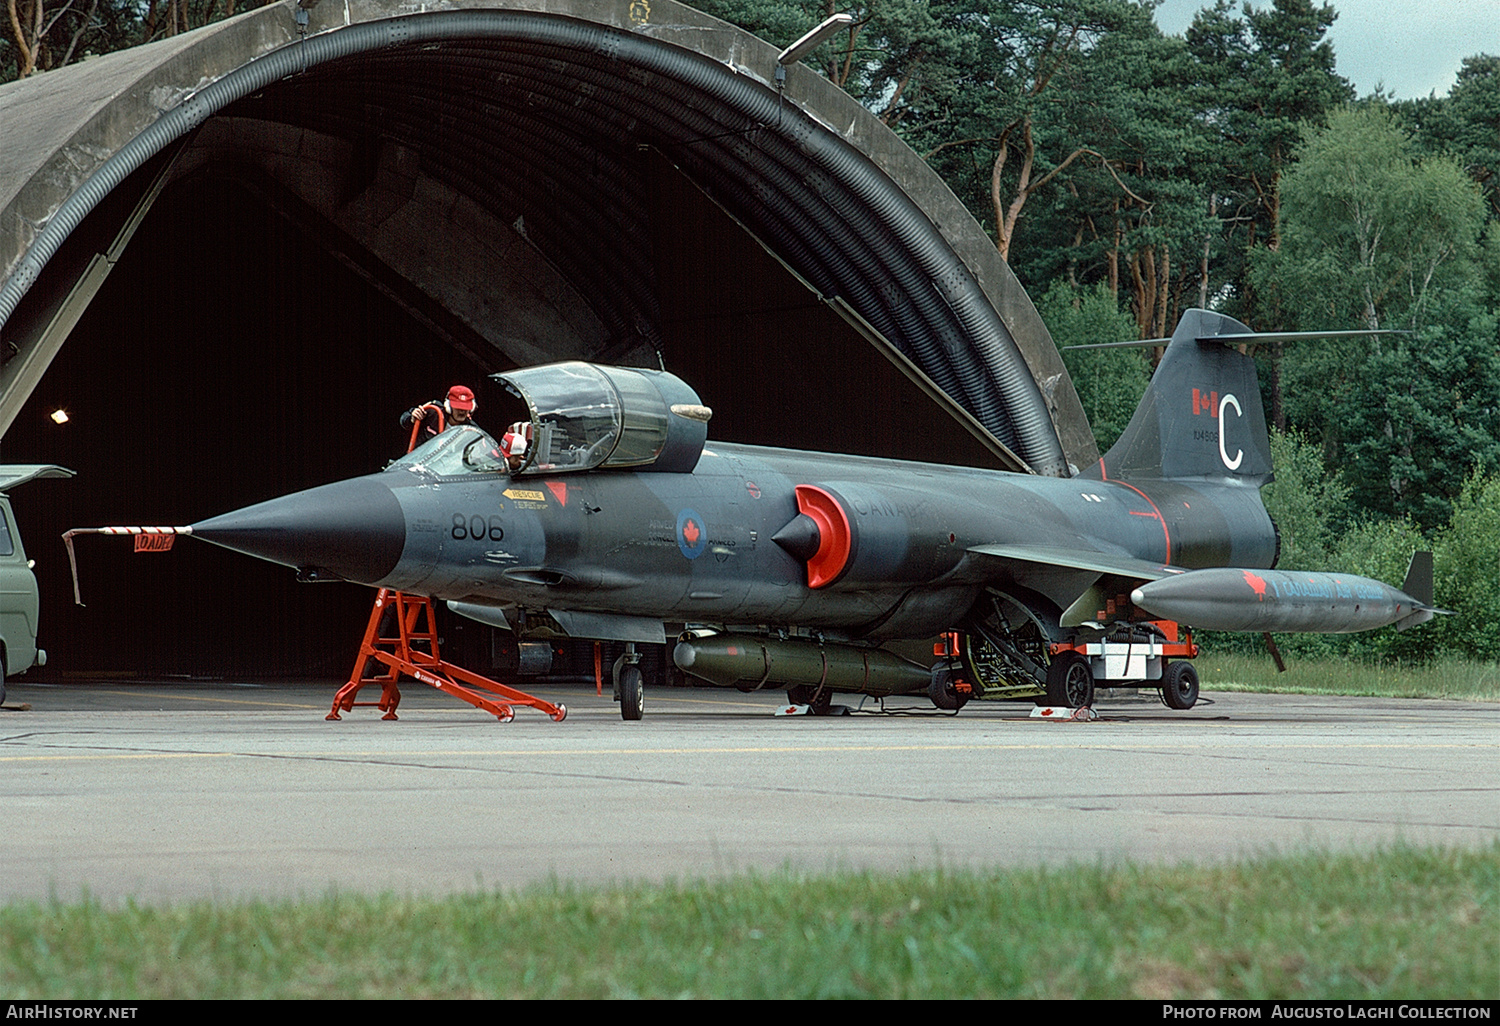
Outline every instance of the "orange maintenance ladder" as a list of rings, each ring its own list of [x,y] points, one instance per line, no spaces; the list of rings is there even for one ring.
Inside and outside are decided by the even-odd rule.
[[[534,707],[560,722],[566,717],[566,706],[547,702],[441,659],[433,599],[380,588],[349,680],[336,694],[327,720],[341,720],[341,714],[357,706],[376,706],[385,713],[384,720],[396,720],[400,696],[398,684],[403,674],[454,696],[509,723],[514,717],[513,704]],[[359,690],[373,682],[381,685],[381,696],[378,702],[355,702]],[[387,667],[385,674],[366,678],[365,674],[372,660]],[[408,451],[414,448],[422,423],[414,420]],[[443,426],[442,408],[428,403],[423,409],[435,411],[440,432]],[[394,624],[395,635],[382,634],[382,624]],[[498,698],[490,698],[480,692],[488,692]]]
[[[459,698],[508,722],[514,718],[513,704],[534,707],[559,722],[566,717],[566,706],[547,702],[441,659],[432,599],[382,588],[378,592],[350,680],[336,693],[328,720],[340,720],[340,713],[356,706],[376,706],[384,712],[383,720],[395,720],[400,698],[398,683],[403,674]],[[358,690],[374,682],[381,685],[381,698],[376,702],[355,702]],[[388,668],[383,676],[363,676],[372,659]],[[395,624],[395,635],[382,635],[382,621]],[[386,616],[387,609],[393,609],[395,616]],[[488,698],[481,690],[499,697]]]

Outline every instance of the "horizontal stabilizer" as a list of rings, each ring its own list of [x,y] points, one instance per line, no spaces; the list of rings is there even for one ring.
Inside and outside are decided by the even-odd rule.
[[[1241,332],[1196,337],[1198,344],[1218,343],[1228,345],[1241,345],[1289,343],[1332,340],[1393,335],[1410,335],[1409,331],[1397,329],[1360,329],[1356,330],[1292,332]],[[1165,346],[1171,342],[1171,338],[1154,338],[1149,339],[1065,346],[1063,350],[1084,350],[1130,348],[1155,348]]]

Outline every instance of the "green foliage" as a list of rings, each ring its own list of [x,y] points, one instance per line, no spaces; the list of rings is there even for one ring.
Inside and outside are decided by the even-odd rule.
[[[1335,112],[1326,130],[1310,132],[1299,151],[1299,163],[1283,178],[1283,247],[1260,254],[1258,282],[1266,292],[1278,288],[1277,305],[1289,322],[1310,329],[1341,327],[1417,327],[1424,323],[1424,306],[1432,292],[1467,282],[1485,214],[1478,189],[1453,160],[1441,156],[1422,159],[1388,108],[1372,104]]]
[[[1264,646],[1255,646],[1237,654],[1217,647],[1205,650],[1196,663],[1204,690],[1209,691],[1444,700],[1500,703],[1500,663],[1476,661],[1441,652],[1431,660],[1373,662],[1338,656],[1299,656],[1289,659],[1284,673],[1276,668]],[[1411,633],[1419,636],[1428,629],[1424,626]]]
[[[1500,662],[1500,476],[1484,478],[1474,474],[1466,482],[1448,525],[1437,535],[1434,559],[1435,603],[1456,613],[1453,617],[1441,617],[1420,630],[1429,631],[1434,649],[1467,654],[1475,658]]]
[[[1487,225],[1481,240],[1479,263],[1482,284],[1487,297],[1486,304],[1489,310],[1500,310],[1500,217],[1492,217]]]
[[[1108,450],[1126,427],[1149,382],[1151,367],[1144,352],[1136,349],[1063,352],[1063,358],[1090,423],[1101,453]],[[1119,311],[1115,298],[1104,288],[1075,289],[1060,281],[1051,287],[1038,304],[1038,310],[1058,347],[1108,342],[1129,341],[1135,339],[1135,324],[1130,316]]]
[[[865,101],[933,164],[996,239],[996,244],[1024,280],[1047,283],[1061,273],[1075,284],[1105,281],[1117,292],[1123,283],[1133,293],[1140,323],[1159,321],[1171,265],[1167,240],[1195,249],[1201,215],[1193,187],[1180,179],[1192,165],[1198,123],[1177,98],[1186,56],[1179,41],[1165,40],[1150,19],[1151,4],[1125,0],[963,0],[931,6],[944,34],[923,46],[921,64],[898,70],[894,65],[873,76]]]
[[[1389,515],[1410,515],[1429,531],[1444,523],[1468,473],[1500,467],[1500,349],[1496,315],[1476,313],[1471,324],[1424,328],[1410,343],[1404,341],[1369,355],[1334,397],[1333,412],[1339,424],[1347,465],[1357,470],[1355,496],[1364,509]]]
[[[1449,157],[1422,157],[1389,110],[1375,104],[1335,112],[1326,131],[1309,133],[1297,165],[1283,177],[1283,246],[1256,254],[1255,278],[1261,295],[1281,312],[1283,328],[1330,329],[1388,326],[1414,330],[1412,337],[1289,347],[1279,367],[1287,421],[1323,441],[1326,459],[1343,469],[1355,501],[1367,511],[1387,517],[1410,515],[1428,531],[1443,523],[1468,472],[1500,465],[1500,337],[1495,309],[1488,305],[1484,261],[1494,254],[1480,245],[1485,213],[1478,188]]]
[[[1329,473],[1324,466],[1321,446],[1294,432],[1271,431],[1270,442],[1275,480],[1262,489],[1263,503],[1279,531],[1281,548],[1278,566],[1287,569],[1318,571],[1330,568],[1330,554],[1337,541],[1337,527],[1348,514],[1349,488],[1338,471]]]
[[[445,898],[339,895],[298,902],[105,907],[95,902],[0,907],[0,986],[11,1001],[66,997],[77,1000],[300,998],[947,998],[1478,999],[1492,996],[1500,943],[1496,920],[1500,846],[1474,850],[1398,847],[1373,854],[1305,853],[1211,866],[1124,865],[810,876],[787,872],[722,880],[599,888],[558,885]]]
[[[1322,440],[1328,462],[1342,470],[1357,506],[1377,516],[1411,516],[1429,532],[1444,523],[1468,473],[1500,468],[1500,318],[1465,296],[1450,294],[1434,302],[1434,310],[1448,325],[1428,325],[1411,337],[1289,347],[1281,367],[1289,422]]]
[[[1061,70],[1055,87],[1087,101],[1055,105],[1036,129],[1058,138],[1057,151],[1068,154],[1067,141],[1088,149],[1045,191],[1050,203],[1029,206],[1023,249],[1014,244],[1011,254],[1031,280],[1063,278],[1077,285],[1102,285],[1127,298],[1138,338],[1168,335],[1180,309],[1203,302],[1197,287],[1199,256],[1213,225],[1202,170],[1212,166],[1213,137],[1189,100],[1193,65],[1182,40],[1166,38],[1146,19],[1125,19],[1119,28],[1102,37],[1083,59]]]
[[[1198,12],[1184,39],[1196,66],[1190,101],[1205,123],[1214,126],[1213,151],[1199,171],[1207,207],[1216,224],[1209,238],[1217,258],[1203,294],[1223,297],[1227,311],[1252,323],[1267,320],[1249,275],[1249,259],[1263,248],[1279,246],[1281,177],[1294,161],[1294,151],[1306,127],[1323,125],[1330,111],[1354,98],[1351,84],[1336,73],[1334,52],[1325,35],[1337,16],[1331,5],[1314,5],[1308,0],[1281,0],[1255,10],[1234,0],[1220,0]]]
[[[855,23],[802,60],[809,67],[816,68],[886,120],[898,120],[915,106],[943,108],[961,88],[967,71],[975,62],[982,28],[972,23],[974,0],[873,0],[833,5],[824,0],[706,0],[692,4],[704,12],[730,22],[778,46],[787,46],[836,10],[852,15]]]
[[[823,0],[704,0],[692,5],[705,13],[736,25],[774,44],[787,46],[817,24],[829,13]]]
[[[1481,55],[1466,58],[1447,97],[1432,97],[1393,104],[1405,122],[1413,128],[1419,145],[1428,153],[1446,153],[1457,159],[1483,191],[1491,219],[1500,217],[1500,107],[1500,55]]]

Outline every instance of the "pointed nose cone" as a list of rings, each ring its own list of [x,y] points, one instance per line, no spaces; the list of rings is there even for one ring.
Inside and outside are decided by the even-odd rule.
[[[392,572],[403,553],[406,537],[405,517],[391,489],[371,476],[322,486],[264,502],[193,525],[192,535],[226,548],[299,569],[310,569],[367,585],[380,582]]]

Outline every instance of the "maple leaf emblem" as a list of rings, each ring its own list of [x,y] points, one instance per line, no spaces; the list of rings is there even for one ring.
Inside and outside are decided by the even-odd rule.
[[[1263,598],[1266,592],[1266,580],[1246,570],[1242,571],[1247,582],[1256,595]]]
[[[690,547],[695,547],[701,533],[700,529],[694,520],[688,519],[683,528],[683,535],[685,539]]]

